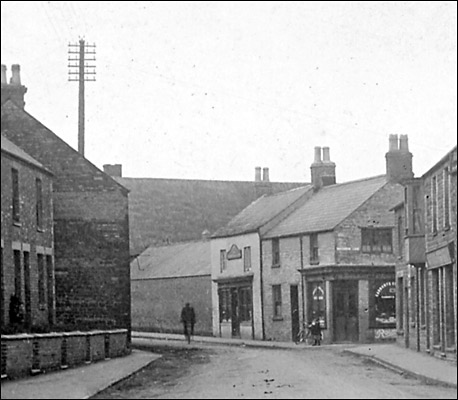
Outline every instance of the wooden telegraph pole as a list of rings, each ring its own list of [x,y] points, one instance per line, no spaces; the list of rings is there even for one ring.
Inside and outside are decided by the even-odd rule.
[[[85,81],[95,81],[95,65],[90,63],[96,61],[95,54],[95,44],[90,45],[85,43],[84,39],[80,39],[78,44],[69,43],[68,56],[68,61],[69,73],[68,80],[79,82],[79,91],[78,136],[78,152],[84,156],[84,151],[85,141],[84,137],[85,133]]]

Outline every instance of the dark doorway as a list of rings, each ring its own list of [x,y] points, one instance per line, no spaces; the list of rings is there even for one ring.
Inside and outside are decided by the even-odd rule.
[[[291,315],[291,320],[292,340],[296,342],[299,332],[299,307],[298,290],[298,286],[296,285],[291,285],[290,288],[290,293]]]
[[[232,288],[231,291],[231,310],[232,332],[232,337],[240,337],[240,322],[238,316],[238,289],[236,288]]]
[[[30,329],[32,325],[32,313],[31,290],[31,285],[30,262],[30,252],[23,252],[24,260],[24,282],[25,304],[25,322],[27,329]]]
[[[334,342],[358,342],[359,337],[358,318],[358,281],[337,281],[333,283],[333,297],[334,331]]]

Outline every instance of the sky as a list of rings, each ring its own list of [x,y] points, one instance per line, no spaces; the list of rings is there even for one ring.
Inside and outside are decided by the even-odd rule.
[[[6,65],[9,80],[12,64],[20,64],[22,84],[27,87],[26,110],[76,149],[78,133],[78,82],[68,82],[68,45],[83,40],[96,46],[96,81],[85,83],[85,156],[100,169],[105,164],[122,164],[124,177],[137,177],[252,181],[256,166],[268,167],[271,181],[309,182],[315,146],[330,147],[331,160],[336,163],[337,182],[343,182],[385,173],[385,158],[390,134],[408,134],[415,176],[421,176],[457,144],[457,2],[412,2],[270,2],[34,1],[5,1],[1,0],[1,63]]]

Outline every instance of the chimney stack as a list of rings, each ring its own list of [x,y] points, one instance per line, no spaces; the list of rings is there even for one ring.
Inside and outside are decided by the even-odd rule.
[[[12,75],[9,84],[7,81],[6,66],[2,64],[1,69],[1,104],[3,104],[10,100],[17,106],[23,109],[25,105],[24,96],[27,91],[27,88],[21,84],[20,70],[20,66],[17,64],[12,65]]]
[[[255,167],[255,182],[260,182],[261,180],[261,167]]]
[[[2,64],[1,67],[1,85],[5,85],[7,84],[6,71],[6,66]]]
[[[329,147],[315,147],[315,156],[314,161],[311,166],[311,176],[312,184],[315,190],[318,190],[322,187],[334,184],[336,184],[335,163],[330,160],[330,151]],[[320,157],[323,155],[323,158]]]
[[[401,183],[405,180],[412,179],[414,176],[412,166],[412,153],[409,152],[408,145],[408,135],[400,135],[399,140],[397,135],[389,135],[389,150],[386,154],[386,172],[387,178],[390,182]]]
[[[270,182],[269,177],[269,168],[263,168],[263,181],[266,182]]]
[[[122,165],[120,164],[104,164],[103,167],[104,172],[112,177],[122,177]]]
[[[202,239],[203,241],[207,241],[210,240],[211,236],[210,230],[206,229],[202,232]]]

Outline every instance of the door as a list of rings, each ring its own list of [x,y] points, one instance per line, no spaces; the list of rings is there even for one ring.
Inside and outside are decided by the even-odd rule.
[[[28,330],[32,325],[32,313],[31,290],[31,285],[30,262],[30,252],[23,252],[24,260],[24,283],[25,305],[25,323]]]
[[[358,342],[359,337],[358,320],[358,281],[336,281],[333,285],[333,301],[334,333],[334,342]]]
[[[292,340],[296,342],[299,332],[299,307],[298,290],[298,286],[296,285],[291,285],[290,288],[290,293],[291,315],[291,322]]]
[[[231,310],[232,332],[232,337],[240,337],[240,322],[238,316],[238,289],[236,288],[232,288],[231,291]]]

